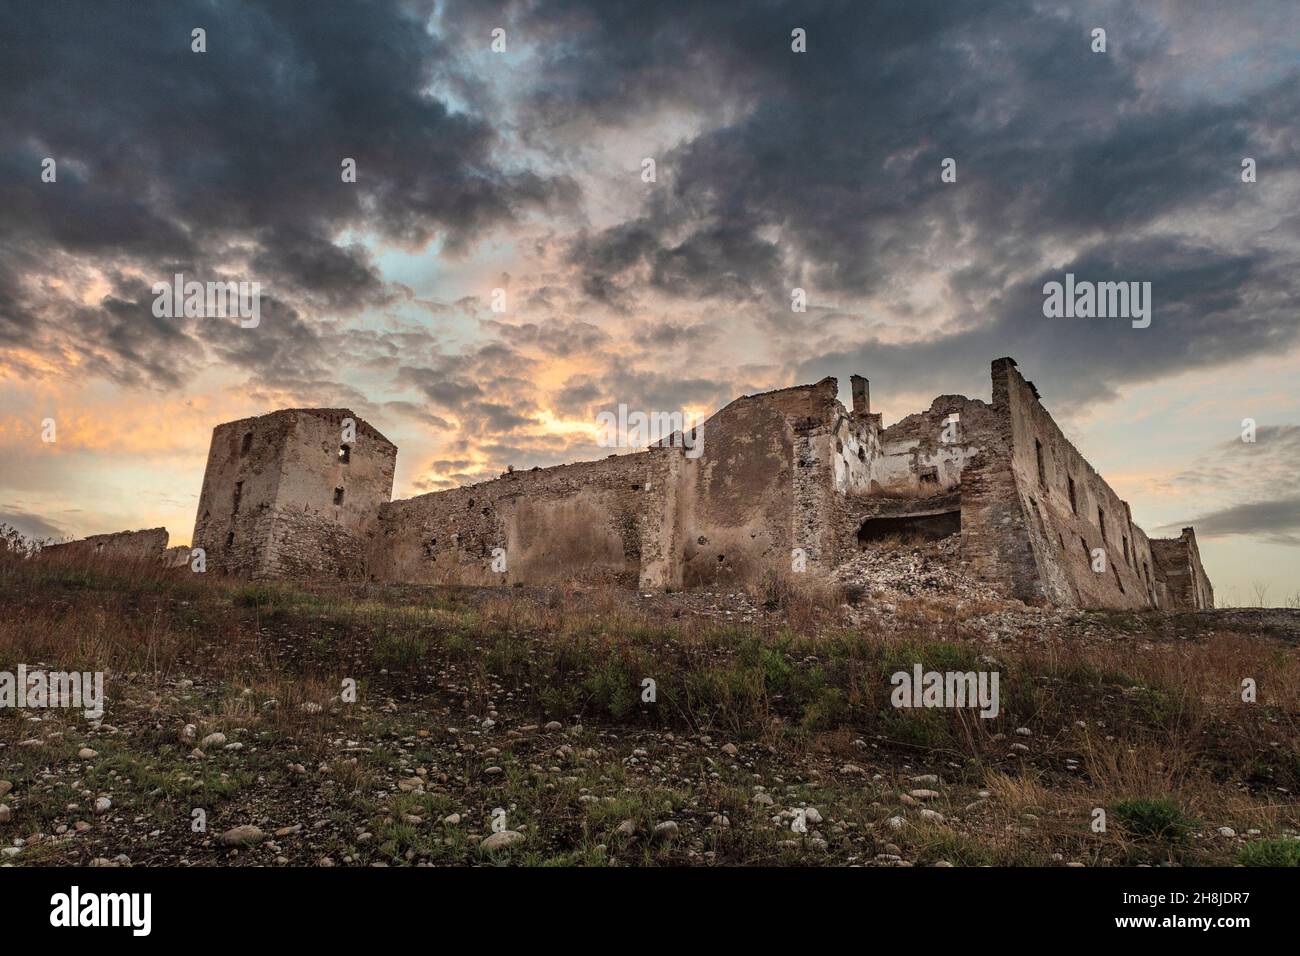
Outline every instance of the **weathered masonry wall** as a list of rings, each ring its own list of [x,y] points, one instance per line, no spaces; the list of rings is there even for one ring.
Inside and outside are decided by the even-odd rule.
[[[223,424],[214,428],[192,538],[192,546],[206,551],[208,570],[251,576],[270,573],[269,549],[274,538],[273,509],[281,473],[283,449],[291,442],[294,415],[289,410]]]
[[[993,440],[997,430],[994,410],[984,402],[957,395],[944,395],[935,399],[927,411],[910,415],[882,431],[880,435],[881,451],[871,469],[871,493],[889,496],[918,497],[949,493],[961,484],[963,471],[968,461]]]
[[[816,527],[802,521],[796,530],[795,499],[810,451],[804,448],[797,452],[795,446],[803,443],[788,419],[806,420],[815,414],[821,400],[814,385],[736,399],[703,423],[699,458],[683,460],[684,479],[681,494],[683,583],[687,586],[755,578],[769,565],[790,566],[792,542],[796,536],[815,548]],[[811,501],[817,500],[818,491],[805,490]]]
[[[1023,506],[1019,499],[1011,452],[1013,436],[1006,376],[1000,376],[995,362],[992,384],[992,404],[985,409],[970,407],[962,411],[974,453],[962,459],[959,490],[961,503],[961,554],[970,572],[976,577],[1002,586],[1012,595],[1029,603],[1043,600]]]
[[[344,409],[305,410],[294,416],[293,432],[284,452],[272,516],[272,537],[267,556],[267,573],[336,575],[353,573],[362,563],[365,547],[365,530],[372,524],[382,505],[390,502],[397,448],[377,431]],[[355,422],[355,439],[347,443],[342,438],[345,418]]]
[[[119,532],[96,535],[70,542],[45,546],[39,553],[44,556],[80,560],[95,559],[118,562],[133,562],[157,559],[167,547],[169,535],[165,527],[145,530]]]
[[[567,581],[607,582],[648,588],[681,585],[676,515],[682,451],[668,448],[615,456],[600,461],[513,472],[494,480],[383,505],[369,533],[367,569],[376,579],[420,583],[501,584]]]
[[[596,580],[646,588],[742,583],[792,569],[798,558],[812,575],[828,573],[855,550],[892,537],[960,535],[960,559],[968,572],[1028,602],[1091,607],[1209,607],[1214,599],[1190,529],[1172,542],[1151,541],[1132,521],[1128,507],[1063,435],[1011,358],[992,363],[992,402],[945,394],[887,429],[870,407],[868,380],[851,377],[852,410],[839,403],[836,379],[738,398],[700,425],[693,459],[680,447],[659,447],[595,461],[512,473],[481,484],[390,502],[396,447],[345,409],[292,409],[218,426],[214,431],[193,542],[207,551],[209,569],[248,575],[361,575],[384,582],[491,585]],[[343,421],[356,421],[356,439],[343,448]]]
[[[1183,528],[1179,539],[1153,539],[1151,544],[1159,585],[1167,596],[1166,606],[1188,609],[1212,608],[1214,604],[1213,589],[1201,563],[1198,546],[1193,528]]]
[[[1051,604],[1093,607],[1149,607],[1156,603],[1151,551],[1146,535],[1133,525],[1129,508],[1071,444],[1041,404],[1036,389],[1020,375],[1012,359],[999,359],[993,365],[995,401],[1004,393],[1012,434],[1011,468],[1036,568],[1036,591]],[[1100,549],[1105,559],[1095,571],[1093,550]]]
[[[351,573],[360,567],[362,531],[390,497],[397,449],[374,429],[344,409],[291,409],[224,424],[214,429],[192,543],[206,551],[209,569],[251,576]],[[356,434],[354,442],[343,441],[343,419],[353,418]]]

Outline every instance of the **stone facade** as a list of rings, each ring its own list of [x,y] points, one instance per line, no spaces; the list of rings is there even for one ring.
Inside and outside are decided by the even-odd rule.
[[[959,535],[961,561],[969,574],[1029,603],[1102,608],[1204,608],[1214,601],[1191,528],[1178,539],[1152,541],[1132,520],[1130,509],[1065,437],[1010,357],[992,362],[991,403],[949,394],[887,428],[870,408],[869,381],[851,377],[852,409],[840,404],[836,379],[737,398],[699,426],[691,450],[670,443],[597,461],[519,471],[473,485],[391,502],[396,446],[346,409],[291,409],[220,425],[214,430],[192,543],[206,552],[209,570],[249,576],[349,576],[385,582],[488,585],[566,581],[604,582],[650,589],[748,582],[774,571],[827,574],[855,552],[882,539]]]
[[[346,409],[290,409],[216,426],[214,430],[191,544],[206,551],[208,570],[254,577],[355,574],[363,567],[365,532],[374,522],[381,506],[390,501],[397,447]]]
[[[675,512],[682,458],[675,449],[658,449],[591,462],[514,472],[490,481],[383,504],[368,529],[365,571],[377,580],[443,584],[497,585],[572,580],[613,583],[631,587],[660,588],[681,582],[672,574],[679,545],[675,537],[676,523],[664,517]]]

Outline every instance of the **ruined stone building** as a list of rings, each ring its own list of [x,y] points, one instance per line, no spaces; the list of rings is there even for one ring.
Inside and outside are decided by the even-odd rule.
[[[737,398],[701,424],[691,456],[680,446],[664,445],[594,461],[514,472],[478,484],[391,501],[396,446],[345,409],[291,409],[220,425],[214,430],[192,543],[206,552],[209,569],[251,576],[304,575],[353,576],[384,582],[492,585],[574,580],[603,581],[649,589],[743,582],[798,565],[811,574],[826,574],[859,549],[890,538],[959,536],[959,555],[967,573],[1029,603],[1102,608],[1206,608],[1214,599],[1191,528],[1172,540],[1151,540],[1132,520],[1129,508],[1063,435],[1010,357],[992,362],[992,402],[946,394],[888,428],[870,408],[868,380],[852,376],[852,409],[840,404],[836,379]],[[339,438],[347,419],[356,423],[352,441]]]

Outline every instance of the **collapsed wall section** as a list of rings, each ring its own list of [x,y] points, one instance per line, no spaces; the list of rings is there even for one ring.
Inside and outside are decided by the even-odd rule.
[[[1180,537],[1172,539],[1152,539],[1150,545],[1155,562],[1157,582],[1164,595],[1162,606],[1178,610],[1194,610],[1214,607],[1213,590],[1200,558],[1194,530],[1189,527],[1183,528]]]
[[[950,493],[960,486],[967,463],[984,448],[999,443],[999,433],[996,413],[987,403],[957,395],[943,395],[934,399],[928,410],[907,416],[880,432],[880,451],[870,467],[870,493],[879,497],[920,498]]]
[[[79,560],[95,559],[118,562],[131,562],[159,560],[167,548],[169,534],[166,528],[160,527],[138,531],[126,531],[95,535],[73,541],[43,546],[39,552],[40,556]]]

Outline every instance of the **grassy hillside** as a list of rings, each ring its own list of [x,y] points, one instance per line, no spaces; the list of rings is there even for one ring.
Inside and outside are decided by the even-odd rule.
[[[1219,611],[1193,615],[1053,613],[995,600],[873,595],[869,588],[802,588],[779,580],[749,591],[655,595],[580,588],[483,590],[246,583],[146,568],[83,566],[9,558],[0,563],[0,666],[105,672],[106,709],[101,723],[67,710],[0,710],[0,839],[8,864],[128,862],[134,865],[613,864],[983,865],[1296,864],[1300,822],[1299,613]],[[999,672],[1000,715],[982,720],[973,710],[892,708],[889,675],[921,663],[925,669]],[[496,809],[511,836],[484,847]],[[1241,701],[1242,678],[1256,681],[1258,702]],[[1096,808],[1106,811],[1106,831],[1092,829]]]

